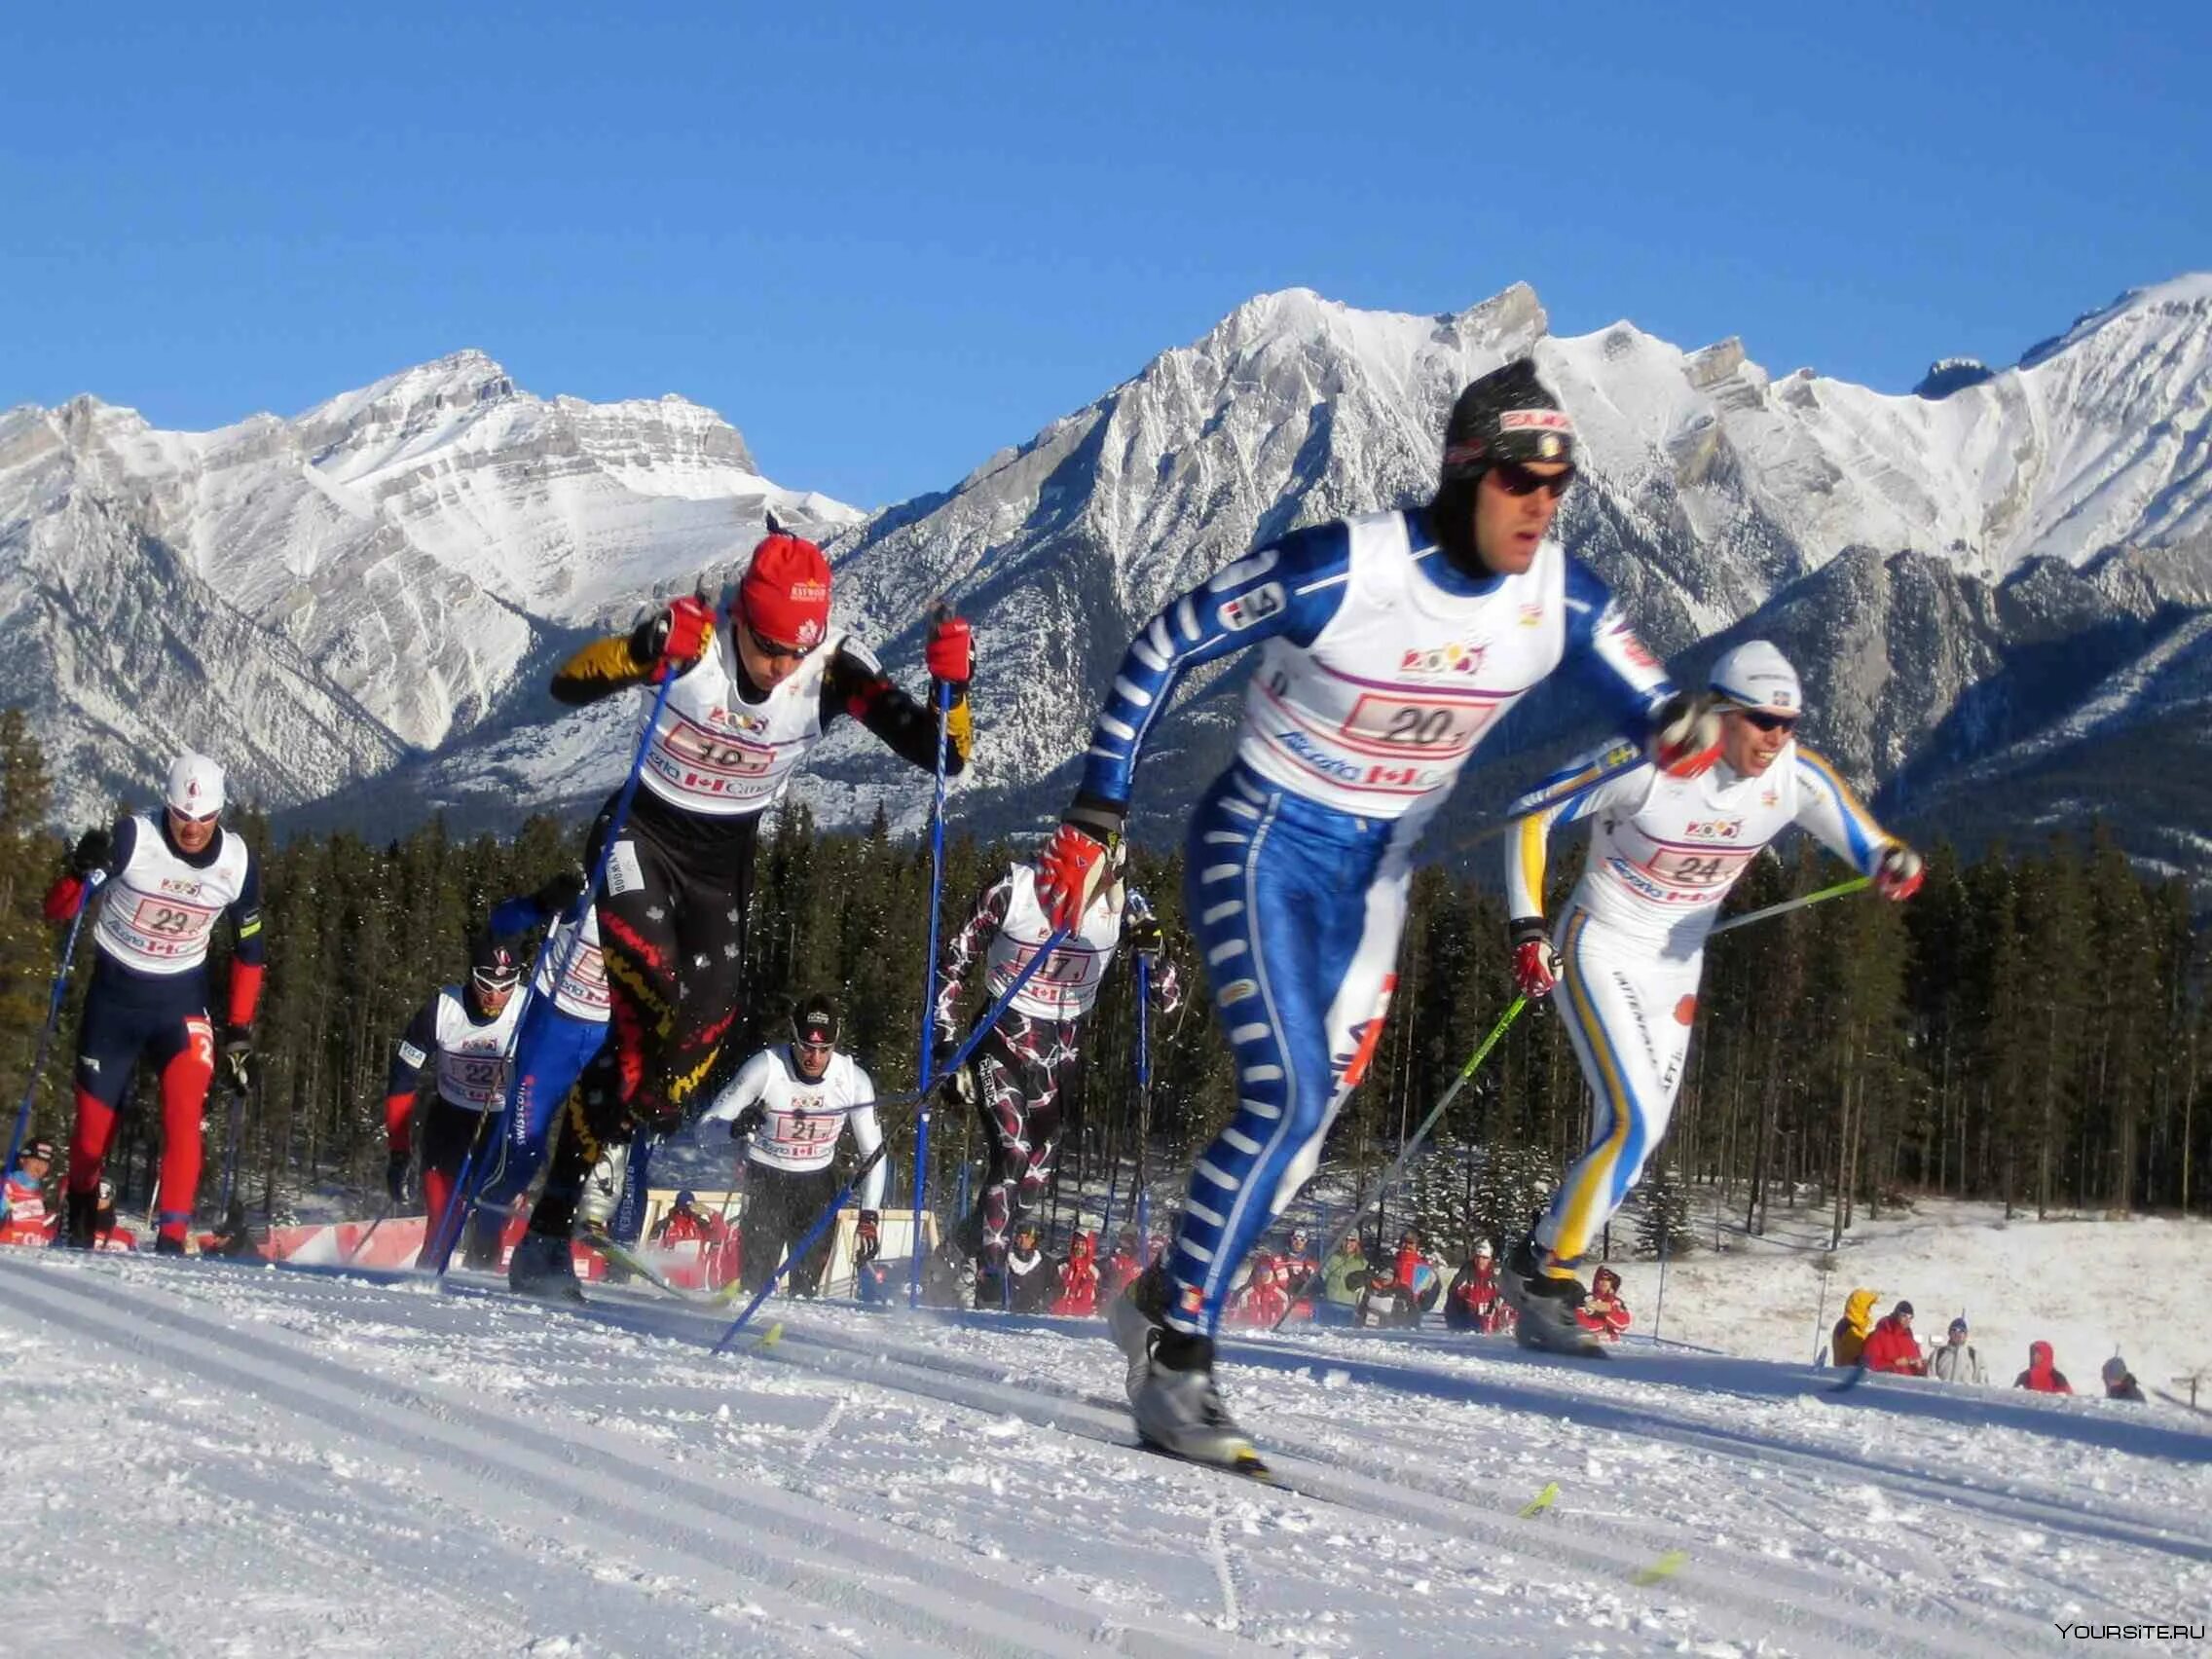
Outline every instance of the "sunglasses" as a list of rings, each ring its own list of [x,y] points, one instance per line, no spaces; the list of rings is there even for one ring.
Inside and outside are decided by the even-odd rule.
[[[830,1040],[815,1041],[802,1038],[795,1045],[801,1051],[814,1052],[829,1052],[834,1045]]]
[[[1547,491],[1554,500],[1561,498],[1577,475],[1571,465],[1555,475],[1538,474],[1527,466],[1508,461],[1499,461],[1493,465],[1489,474],[1506,495],[1522,498],[1540,489]]]
[[[1780,731],[1786,733],[1793,729],[1797,721],[1797,716],[1778,714],[1761,710],[1738,709],[1733,711],[1757,730],[1770,733]]]
[[[179,824],[195,827],[213,826],[220,818],[220,810],[202,815],[193,815],[185,813],[171,806],[167,808],[169,815]]]
[[[756,651],[764,657],[772,659],[796,658],[802,657],[807,653],[804,648],[769,639],[747,624],[746,632]]]

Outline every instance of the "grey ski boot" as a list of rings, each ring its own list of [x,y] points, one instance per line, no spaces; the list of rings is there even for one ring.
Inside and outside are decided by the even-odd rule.
[[[1150,1334],[1142,1382],[1133,1392],[1132,1413],[1139,1437],[1152,1447],[1183,1459],[1264,1478],[1269,1469],[1225,1407],[1212,1376],[1213,1343],[1172,1330],[1155,1330]]]
[[[1604,1346],[1574,1316],[1587,1298],[1587,1290],[1568,1268],[1548,1262],[1548,1252],[1535,1245],[1531,1235],[1521,1238],[1507,1254],[1500,1285],[1517,1315],[1515,1334],[1522,1347],[1583,1357],[1605,1357]]]

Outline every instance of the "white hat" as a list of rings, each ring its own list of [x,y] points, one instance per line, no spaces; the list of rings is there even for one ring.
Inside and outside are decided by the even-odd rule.
[[[1710,688],[1732,703],[1747,709],[1795,716],[1803,714],[1802,694],[1796,672],[1776,646],[1766,641],[1752,640],[1731,648],[1714,663],[1709,678]]]
[[[165,804],[181,816],[189,818],[205,818],[220,812],[225,805],[225,774],[220,764],[205,756],[189,751],[178,756],[168,771]]]

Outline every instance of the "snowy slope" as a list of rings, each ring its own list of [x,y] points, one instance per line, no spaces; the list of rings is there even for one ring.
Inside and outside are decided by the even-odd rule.
[[[15,1450],[0,1549],[12,1641],[101,1651],[303,1652],[1233,1653],[1696,1652],[1993,1654],[2062,1650],[2053,1622],[2203,1618],[2212,1590],[2212,1530],[2200,1501],[2212,1439],[2188,1413],[1995,1396],[1979,1401],[1877,1382],[1837,1397],[1802,1369],[1645,1351],[1600,1368],[1537,1359],[1487,1341],[1459,1348],[1344,1336],[1236,1344],[1224,1377],[1286,1483],[1273,1489],[1168,1462],[1129,1445],[1115,1352],[1088,1328],[978,1314],[949,1321],[787,1309],[783,1341],[718,1359],[705,1350],[722,1322],[649,1297],[608,1292],[584,1315],[555,1313],[493,1293],[232,1267],[8,1252],[0,1262],[0,1423]],[[1558,1498],[1533,1518],[1519,1515],[1551,1482]]]

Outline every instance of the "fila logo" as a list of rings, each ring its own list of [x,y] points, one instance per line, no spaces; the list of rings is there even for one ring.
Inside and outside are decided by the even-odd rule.
[[[1242,631],[1278,613],[1287,604],[1285,592],[1280,583],[1270,581],[1247,593],[1227,601],[1221,606],[1219,613],[1224,624],[1232,631]]]

